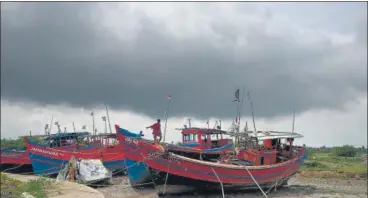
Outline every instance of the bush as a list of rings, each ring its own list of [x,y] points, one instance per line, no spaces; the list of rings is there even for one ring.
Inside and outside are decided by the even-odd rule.
[[[356,148],[352,147],[354,146],[347,145],[345,145],[341,147],[334,147],[332,152],[335,156],[342,157],[355,157],[357,153]]]

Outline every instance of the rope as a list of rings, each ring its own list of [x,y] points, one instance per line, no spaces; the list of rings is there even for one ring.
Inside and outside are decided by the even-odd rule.
[[[245,168],[246,169],[253,180],[261,191],[264,196],[264,197],[268,198],[267,194],[266,194],[255,179],[249,170],[247,166],[244,166]]]
[[[212,170],[220,183],[222,191],[222,194],[223,198],[225,198],[224,187],[223,189],[223,184],[215,171],[211,166],[211,168]]]
[[[171,156],[170,155],[168,156],[169,160],[169,164],[168,169],[165,180],[164,188],[163,195],[165,194],[166,190],[166,186],[168,178],[169,171],[171,166]]]
[[[286,173],[288,170],[287,168],[283,173],[280,179],[275,181],[275,183],[272,187],[267,190],[266,194],[267,194],[272,190],[270,189],[275,188],[275,192],[276,191],[276,187],[277,187],[279,181],[281,181],[287,179],[283,177]]]
[[[159,190],[156,185],[153,178],[152,174],[149,170],[149,172],[151,176],[152,182],[154,186],[154,187],[156,190],[157,194],[159,194]],[[142,156],[143,158],[142,162],[144,163],[146,162],[144,162],[145,158],[146,157]],[[153,154],[155,154],[154,152]]]

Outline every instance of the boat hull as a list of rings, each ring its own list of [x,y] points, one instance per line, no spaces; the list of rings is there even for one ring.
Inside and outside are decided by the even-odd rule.
[[[19,165],[23,164],[26,165],[30,165],[31,163],[30,159],[29,158],[28,153],[25,151],[4,150],[1,150],[1,155],[0,153],[1,159],[1,164],[15,164]]]
[[[154,144],[139,138],[126,137],[121,133],[123,137],[119,138],[124,153],[126,158],[133,161],[144,163],[147,168],[141,167],[141,171],[149,173],[157,184],[162,183],[163,179],[162,173],[165,173],[165,181],[167,172],[169,176],[175,179],[167,180],[168,184],[177,184],[198,186],[198,183],[203,184],[208,183],[210,187],[215,183],[221,183],[226,187],[235,187],[239,186],[251,188],[256,186],[254,178],[260,186],[266,186],[273,185],[277,182],[281,182],[286,180],[295,174],[299,170],[300,166],[303,162],[305,156],[304,149],[299,147],[295,147],[295,157],[285,162],[272,165],[256,166],[244,166],[224,164],[209,162],[193,159],[167,152],[162,146]],[[139,178],[142,182],[149,182],[149,177]],[[153,172],[158,172],[158,174],[153,174]]]
[[[103,163],[106,168],[113,172],[119,171],[124,168],[124,156],[117,147],[109,148],[105,150],[96,148],[92,148],[85,150],[81,150],[69,151],[43,147],[39,145],[33,143],[27,142],[27,150],[29,153],[29,157],[33,167],[34,173],[37,175],[48,175],[57,174],[69,161],[73,156],[77,159],[101,159]]]

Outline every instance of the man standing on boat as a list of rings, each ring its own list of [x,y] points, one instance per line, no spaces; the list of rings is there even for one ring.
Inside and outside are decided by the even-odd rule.
[[[146,127],[147,129],[150,128],[152,129],[152,133],[154,138],[155,143],[158,142],[160,142],[162,137],[161,132],[161,130],[160,119],[157,119],[157,122],[150,126]],[[160,139],[157,139],[158,138]]]

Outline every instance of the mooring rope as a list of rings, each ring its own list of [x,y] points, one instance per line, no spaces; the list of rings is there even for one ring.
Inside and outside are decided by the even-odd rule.
[[[211,166],[211,168],[212,170],[220,183],[221,187],[222,193],[223,198],[225,198],[225,196],[223,184],[215,171]]]
[[[267,198],[268,198],[267,194],[266,194],[255,179],[249,170],[247,166],[244,166],[245,168],[246,169],[253,180],[261,191],[263,195]]]
[[[166,190],[166,186],[168,178],[169,170],[170,172],[171,162],[171,155],[168,156],[169,160],[169,164],[168,169],[165,180],[164,188],[163,195],[165,194]]]

